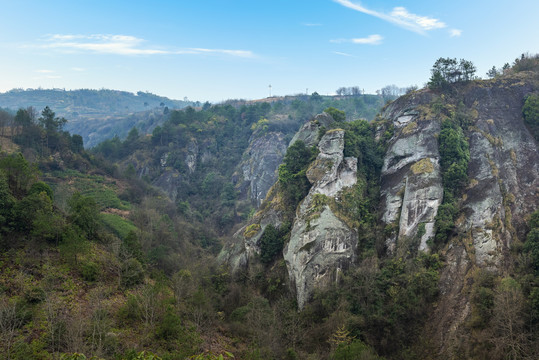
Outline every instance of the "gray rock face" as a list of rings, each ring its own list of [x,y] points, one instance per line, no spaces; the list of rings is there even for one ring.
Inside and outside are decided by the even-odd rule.
[[[328,113],[323,113],[316,115],[314,119],[304,124],[300,129],[294,136],[290,142],[289,146],[293,144],[299,140],[303,141],[307,147],[309,147],[317,145],[319,138],[319,130],[323,127],[327,128],[334,120]]]
[[[192,174],[196,170],[196,166],[198,157],[199,150],[198,145],[196,139],[192,139],[189,143],[187,147],[187,154],[185,160],[189,173]]]
[[[338,218],[327,203],[346,187],[354,185],[357,180],[357,158],[344,158],[344,130],[334,130],[328,132],[323,136],[318,145],[320,152],[316,160],[307,171],[307,176],[312,185],[309,193],[300,205],[292,228],[290,240],[283,252],[291,281],[295,284],[298,304],[299,308],[303,308],[304,304],[308,301],[314,289],[324,287],[332,281],[336,281],[338,273],[348,268],[355,261],[358,236],[356,232],[347,226],[345,222]]]
[[[164,191],[170,199],[171,201],[175,202],[178,194],[178,188],[181,182],[181,175],[178,171],[174,170],[164,170],[161,175],[152,182],[152,185],[157,187]]]
[[[281,208],[277,194],[274,187],[268,192],[262,209],[248,223],[237,231],[233,236],[232,241],[224,246],[219,255],[218,260],[222,263],[226,263],[231,268],[232,272],[236,272],[240,270],[246,270],[253,261],[257,258],[260,253],[260,240],[266,227],[270,224],[276,227],[280,227],[285,220],[284,212]]]
[[[277,170],[286,152],[287,147],[282,133],[271,132],[263,135],[252,140],[248,148],[245,152],[246,159],[240,164],[243,181],[239,188],[248,189],[248,195],[254,205],[258,208],[266,196],[269,190],[277,180],[278,175]]]
[[[427,241],[433,238],[435,232],[434,223],[438,208],[443,198],[443,192],[439,161],[438,143],[436,135],[440,130],[440,122],[434,119],[420,119],[417,111],[409,110],[405,111],[399,110],[400,106],[396,104],[389,107],[385,116],[392,121],[397,131],[391,142],[385,157],[381,175],[381,192],[383,208],[382,222],[395,229],[386,240],[386,245],[389,253],[396,253],[400,245],[405,246],[412,241],[416,242],[419,250],[428,251]],[[425,101],[424,97],[419,97],[416,102],[408,100],[405,109],[409,109],[417,106],[419,102]]]
[[[459,87],[458,92],[470,117],[470,124],[463,129],[468,139],[470,154],[468,169],[469,183],[458,202],[460,210],[456,223],[456,232],[442,251],[447,263],[440,273],[440,299],[426,331],[433,336],[439,347],[440,358],[457,358],[454,349],[469,341],[465,324],[471,313],[469,282],[478,268],[502,274],[507,271],[509,249],[515,241],[524,239],[525,217],[539,207],[539,155],[537,144],[525,126],[522,117],[522,107],[525,98],[533,89],[523,73],[512,78]],[[417,236],[420,224],[424,224],[425,231],[419,242],[419,249],[428,250],[427,240],[434,235],[433,221],[443,197],[437,139],[442,119],[428,111],[434,95],[426,90],[398,99],[386,109],[384,116],[391,121],[397,130],[390,142],[383,166],[381,181],[382,221],[396,230],[385,240],[389,253],[398,253],[404,241]]]

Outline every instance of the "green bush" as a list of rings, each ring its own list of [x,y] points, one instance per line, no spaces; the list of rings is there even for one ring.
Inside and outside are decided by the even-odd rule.
[[[328,114],[337,122],[344,122],[346,119],[346,115],[344,111],[337,109],[333,107],[329,107],[325,109],[324,112]]]
[[[524,105],[522,110],[525,123],[529,128],[531,133],[538,142],[539,140],[539,94],[532,94],[527,97]]]
[[[121,320],[133,322],[140,320],[141,314],[141,309],[137,298],[134,294],[129,294],[124,305],[118,310],[118,315]]]
[[[177,340],[181,333],[182,328],[179,316],[178,316],[170,306],[165,313],[162,320],[159,324],[156,332],[156,336],[158,339],[169,340]]]
[[[284,243],[284,237],[289,230],[289,226],[283,225],[277,229],[274,225],[270,224],[266,226],[263,234],[260,239],[260,258],[263,263],[267,264],[273,261],[278,254],[282,251]]]
[[[92,261],[88,261],[81,264],[81,270],[80,268],[82,278],[87,281],[92,282],[96,281],[98,278],[100,273],[100,269],[98,264]]]
[[[283,194],[288,205],[295,210],[296,205],[306,196],[311,186],[305,174],[308,166],[316,157],[318,152],[316,147],[308,148],[303,141],[298,140],[288,148],[282,163],[278,169],[278,177],[281,191]]]
[[[122,265],[122,271],[121,282],[122,286],[128,288],[139,284],[143,282],[144,276],[144,270],[140,262],[134,258],[132,258],[125,261]]]

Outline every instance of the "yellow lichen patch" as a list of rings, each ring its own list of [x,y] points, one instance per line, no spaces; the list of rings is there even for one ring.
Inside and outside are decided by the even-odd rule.
[[[417,128],[417,123],[415,122],[411,122],[405,126],[402,131],[402,134],[407,135],[413,133]]]
[[[260,224],[252,224],[248,226],[247,226],[243,234],[245,238],[251,238],[257,234],[260,230],[261,228]]]
[[[490,125],[494,125],[494,120],[493,119],[489,119],[485,121]]]
[[[468,188],[470,189],[474,187],[479,183],[477,179],[472,178],[469,182],[469,184]]]
[[[411,170],[414,174],[418,175],[416,174],[430,173],[434,171],[434,167],[430,159],[431,158],[424,158],[412,165]]]
[[[337,132],[340,131],[344,131],[344,130],[340,128],[337,128],[329,130],[326,132],[326,134],[331,133]]]
[[[310,165],[306,173],[307,177],[311,183],[317,182],[322,179],[325,174],[332,169],[333,165],[333,160],[326,158],[321,158],[319,157]]]
[[[455,225],[458,226],[463,225],[466,220],[467,217],[463,214],[457,218],[455,222]]]
[[[516,153],[512,148],[510,151],[510,157],[514,165],[516,165],[517,161],[517,157]]]

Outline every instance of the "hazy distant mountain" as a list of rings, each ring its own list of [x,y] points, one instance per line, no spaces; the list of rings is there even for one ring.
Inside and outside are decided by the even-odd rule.
[[[180,109],[192,104],[194,102],[174,100],[147,92],[140,91],[135,94],[130,92],[104,89],[98,90],[82,89],[78,90],[48,89],[14,89],[4,93],[0,93],[0,107],[16,110],[22,107],[34,106],[38,111],[47,106],[54,110],[58,116],[62,116],[71,121],[82,119],[100,118],[104,116],[117,115],[125,115],[136,112],[145,111],[158,107],[168,107],[172,109]]]
[[[174,100],[147,92],[140,91],[135,94],[130,92],[104,89],[100,90],[83,89],[66,91],[62,89],[14,89],[4,93],[0,93],[0,108],[10,109],[14,111],[31,106],[39,113],[45,106],[49,106],[58,116],[67,118],[68,122],[64,129],[83,136],[85,147],[91,147],[103,140],[117,135],[123,138],[133,126],[145,128],[149,125],[150,129],[156,119],[161,118],[166,109],[182,109],[189,105],[200,106],[198,102]]]

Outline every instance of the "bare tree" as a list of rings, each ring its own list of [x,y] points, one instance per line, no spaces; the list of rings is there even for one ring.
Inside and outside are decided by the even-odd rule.
[[[497,350],[496,353],[500,358],[513,360],[526,358],[529,346],[529,335],[525,328],[524,311],[525,303],[525,299],[519,284],[511,277],[503,279],[500,285],[496,290],[493,315],[492,321],[494,334],[492,341]]]
[[[11,359],[11,353],[14,340],[19,328],[23,325],[22,319],[17,316],[17,311],[16,304],[3,296],[0,300],[0,349],[3,349],[4,354],[8,360]]]

